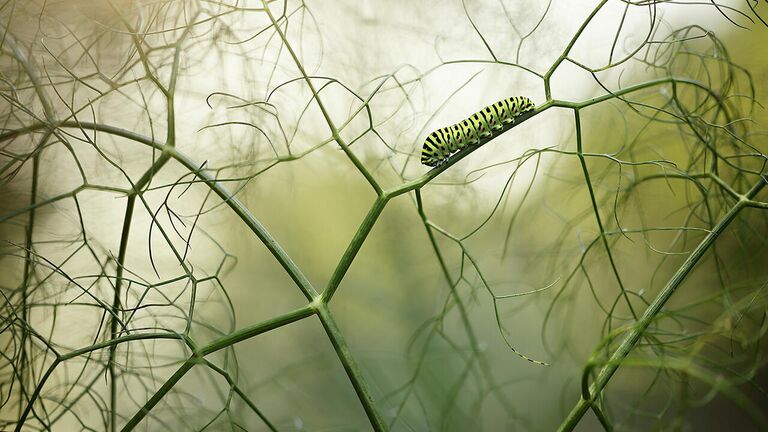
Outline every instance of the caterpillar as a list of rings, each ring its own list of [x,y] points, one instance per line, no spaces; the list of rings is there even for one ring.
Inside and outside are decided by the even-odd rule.
[[[449,160],[450,156],[469,146],[478,145],[481,138],[488,138],[502,131],[504,124],[513,124],[516,117],[535,108],[534,104],[529,98],[522,96],[516,96],[499,101],[482,109],[459,123],[436,130],[429,135],[423,145],[421,155],[421,163],[428,166],[436,167]]]

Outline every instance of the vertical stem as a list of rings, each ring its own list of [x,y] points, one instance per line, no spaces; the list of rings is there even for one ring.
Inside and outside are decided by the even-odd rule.
[[[117,265],[117,272],[115,289],[112,306],[114,314],[110,324],[110,332],[113,339],[117,337],[117,314],[120,307],[120,300],[123,272],[132,217],[136,198],[144,187],[149,184],[156,173],[170,160],[171,156],[168,152],[164,151],[133,187],[133,191],[128,197],[124,219]],[[178,39],[174,48],[174,55],[168,88],[164,87],[157,77],[149,71],[149,61],[142,49],[142,42],[138,39],[137,33],[117,10],[110,1],[111,6],[115,9],[126,27],[133,33],[133,40],[148,75],[165,96],[167,113],[167,127],[166,145],[173,148],[176,143],[176,124],[174,98],[179,69],[183,41],[189,33],[191,27],[187,28]],[[115,360],[117,345],[110,347],[109,363],[110,389],[110,431],[117,432],[117,374]]]
[[[21,340],[19,345],[21,349],[19,360],[19,369],[18,373],[19,385],[19,416],[21,415],[24,404],[22,403],[26,392],[25,374],[27,369],[26,365],[27,361],[27,333],[26,326],[29,321],[28,308],[29,285],[31,280],[33,252],[33,233],[35,221],[38,183],[39,181],[39,173],[40,153],[36,151],[33,160],[33,165],[30,196],[30,208],[25,235],[25,258],[21,288],[21,305],[22,325]],[[51,133],[47,133],[40,143],[40,149],[44,145]]]
[[[451,291],[451,295],[455,298],[461,321],[466,333],[473,351],[478,349],[479,345],[478,339],[472,326],[468,313],[464,304],[461,300],[455,285],[451,279],[449,270],[442,253],[440,250],[432,228],[423,207],[420,189],[416,189],[415,192],[417,203],[417,210],[422,220],[433,250],[436,256],[444,278]],[[506,408],[512,405],[501,387],[494,385],[493,370],[484,356],[479,353],[475,353],[479,360],[479,364],[488,381],[494,395],[501,404]]]
[[[372,426],[376,432],[387,431],[388,427],[378,411],[374,400],[368,389],[359,367],[355,361],[339,329],[326,304],[320,304],[317,309],[319,318],[348,376]]]
[[[606,237],[604,227],[602,223],[591,180],[585,159],[583,154],[582,139],[582,135],[579,110],[574,108],[578,159],[579,158],[590,197],[591,203],[598,227],[600,232],[600,236],[608,257],[614,275],[618,283],[622,295],[634,319],[637,320],[638,316],[633,307],[630,301],[614,260],[610,246]]]
[[[123,276],[132,219],[137,196],[141,193],[141,189],[149,183],[154,176],[170,159],[170,155],[165,151],[133,186],[133,191],[128,195],[125,214],[123,221],[119,251],[117,260],[116,279],[112,305],[112,313],[110,324],[110,336],[113,340],[118,337],[118,315],[122,309],[120,298],[122,294]],[[110,347],[108,363],[108,371],[110,379],[110,430],[114,432],[117,428],[117,373],[115,359],[118,346],[114,345]]]
[[[118,337],[118,321],[116,317],[120,313],[121,307],[120,301],[124,267],[130,230],[136,195],[133,194],[128,197],[122,229],[121,240],[117,262],[116,279],[112,305],[113,315],[110,322],[110,338],[114,340]],[[110,431],[117,431],[116,423],[117,399],[117,374],[115,360],[117,345],[110,346],[108,365],[108,369],[110,380]]]

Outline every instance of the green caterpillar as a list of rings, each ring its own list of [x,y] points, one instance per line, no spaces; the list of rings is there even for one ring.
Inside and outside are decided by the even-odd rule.
[[[479,144],[480,139],[491,137],[503,130],[503,125],[514,123],[514,119],[523,113],[533,110],[535,106],[529,98],[522,96],[516,96],[499,101],[482,109],[468,118],[456,124],[436,130],[429,135],[423,145],[421,156],[421,163],[434,168],[449,160],[451,155],[469,146]]]

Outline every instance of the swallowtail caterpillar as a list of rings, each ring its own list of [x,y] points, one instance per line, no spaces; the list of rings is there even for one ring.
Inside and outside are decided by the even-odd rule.
[[[462,121],[453,125],[436,130],[429,135],[423,144],[421,156],[421,162],[427,166],[436,167],[449,160],[450,156],[470,146],[478,145],[481,138],[489,138],[502,131],[503,125],[514,123],[516,117],[535,108],[534,104],[528,97],[516,96],[499,101],[486,107]]]

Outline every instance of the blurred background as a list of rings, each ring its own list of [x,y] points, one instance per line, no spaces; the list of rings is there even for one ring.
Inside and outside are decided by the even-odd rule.
[[[170,378],[191,353],[179,340],[150,338],[61,359],[56,357],[125,334],[183,333],[199,346],[306,305],[306,298],[245,221],[193,174],[202,170],[235,194],[281,245],[318,291],[323,289],[377,197],[360,168],[386,190],[426,175],[418,155],[426,135],[507,96],[527,95],[540,107],[557,100],[576,104],[602,97],[579,110],[580,130],[570,107],[549,107],[468,155],[420,188],[388,201],[329,305],[383,417],[392,430],[556,430],[579,399],[585,365],[601,367],[626,331],[739,198],[765,175],[768,63],[766,6],[737,1],[719,4],[594,1],[315,2],[9,1],[0,6],[2,38],[2,182],[0,186],[0,273],[3,358],[0,362],[1,429],[109,430],[112,411],[120,429]],[[765,208],[744,208],[688,275],[612,380],[600,403],[615,430],[763,430],[768,401],[765,344],[768,275]],[[270,430],[233,388],[245,393],[276,430],[342,431],[371,430],[370,422],[320,321],[314,315],[214,352],[170,389],[135,430]],[[173,145],[191,163],[162,162],[161,144]],[[591,411],[575,430],[602,430]],[[141,192],[128,219],[125,204],[137,183]],[[89,123],[108,125],[130,133],[95,132]],[[320,109],[302,75],[310,76],[325,111]],[[349,155],[333,137],[328,122],[333,122]],[[117,406],[113,412],[109,396],[117,378]],[[138,135],[160,143],[153,150]],[[117,315],[123,329],[109,330]]]

